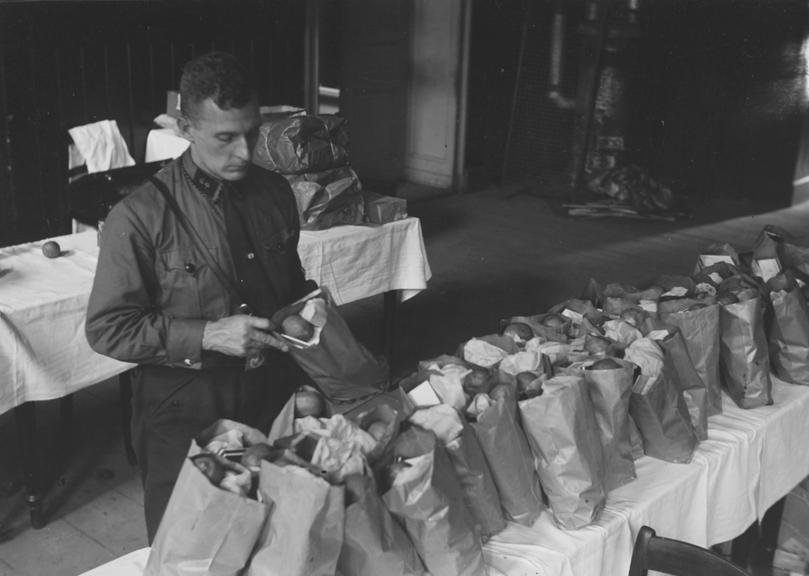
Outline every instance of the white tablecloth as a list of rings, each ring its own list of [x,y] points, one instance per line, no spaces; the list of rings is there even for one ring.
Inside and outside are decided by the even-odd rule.
[[[59,398],[122,372],[131,366],[97,354],[90,349],[84,334],[84,320],[98,253],[96,231],[91,231],[56,238],[65,252],[60,258],[46,259],[41,252],[42,241],[0,249],[0,414],[25,402]],[[393,290],[400,290],[404,299],[424,289],[431,275],[418,218],[407,219],[376,227],[355,226],[337,227],[323,231],[302,233],[298,250],[308,277],[329,288],[337,303],[341,304]]]
[[[549,513],[545,512],[531,529],[511,523],[484,546],[485,558],[493,573],[514,576],[613,576],[627,574],[635,536],[642,525],[650,525],[661,535],[707,546],[734,538],[739,535],[772,504],[809,474],[809,453],[804,444],[809,435],[809,387],[788,385],[775,379],[773,393],[775,405],[751,410],[740,410],[725,396],[722,414],[710,418],[708,439],[700,444],[690,464],[672,464],[644,456],[636,462],[638,479],[608,494],[607,504],[598,521],[580,530],[566,531],[556,528]],[[149,551],[146,547],[88,572],[83,576],[141,576]]]
[[[56,238],[65,253],[56,259],[47,259],[41,252],[42,241],[0,249],[0,414],[25,402],[59,398],[123,372],[131,366],[97,354],[90,349],[84,334],[85,313],[94,275],[98,252],[96,231]]]
[[[145,162],[151,162],[160,160],[177,158],[187,149],[191,142],[175,134],[173,130],[169,128],[162,128],[150,130],[147,136],[145,155]]]

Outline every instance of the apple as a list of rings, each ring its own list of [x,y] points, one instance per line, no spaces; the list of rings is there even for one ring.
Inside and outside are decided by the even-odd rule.
[[[503,329],[503,335],[509,336],[522,341],[526,341],[532,339],[534,336],[533,330],[526,324],[522,322],[511,322]]]
[[[48,241],[43,244],[41,249],[44,256],[51,259],[59,257],[62,253],[60,245],[55,241]]]
[[[313,388],[307,386],[302,388],[295,393],[295,418],[301,418],[311,416],[316,418],[324,415],[325,409],[325,400],[320,392]]]
[[[291,314],[282,320],[282,329],[285,334],[302,341],[309,341],[314,334],[314,326],[305,320],[298,314]]]
[[[488,393],[493,384],[493,380],[491,377],[489,372],[480,368],[473,368],[472,371],[463,378],[462,386],[465,391],[473,395],[479,393]]]

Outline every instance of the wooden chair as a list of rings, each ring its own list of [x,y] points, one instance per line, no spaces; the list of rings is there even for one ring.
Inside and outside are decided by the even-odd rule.
[[[674,576],[750,576],[750,574],[714,552],[685,542],[656,536],[655,531],[647,526],[642,526],[635,543],[628,576],[646,576],[649,570],[653,570]]]

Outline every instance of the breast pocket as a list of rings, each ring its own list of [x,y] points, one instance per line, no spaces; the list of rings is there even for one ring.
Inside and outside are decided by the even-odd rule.
[[[193,250],[172,250],[159,253],[159,270],[157,270],[161,292],[159,299],[162,309],[171,316],[181,318],[201,318],[200,278],[204,265]]]

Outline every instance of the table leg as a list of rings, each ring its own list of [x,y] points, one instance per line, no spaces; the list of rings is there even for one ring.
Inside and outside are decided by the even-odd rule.
[[[389,367],[392,367],[395,349],[395,324],[399,298],[399,291],[393,290],[384,293],[384,337],[385,355],[388,361]]]
[[[70,463],[70,459],[72,452],[72,427],[73,405],[73,394],[62,397],[60,400],[60,436],[59,440],[60,450],[60,468],[59,473],[67,469]]]
[[[40,468],[36,443],[36,426],[35,403],[27,402],[15,408],[15,416],[20,454],[23,466],[23,480],[25,487],[25,495],[29,510],[31,526],[37,530],[45,525],[42,507]]]
[[[137,460],[132,443],[131,430],[132,406],[132,389],[131,385],[130,372],[126,371],[118,376],[121,407],[121,419],[123,439],[128,463],[132,466],[137,465]]]

